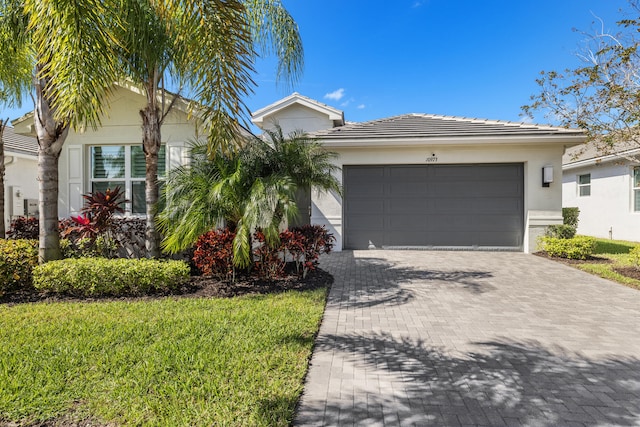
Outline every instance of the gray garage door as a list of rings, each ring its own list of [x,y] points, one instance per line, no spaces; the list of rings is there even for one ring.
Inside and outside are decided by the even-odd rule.
[[[347,166],[343,167],[344,181],[344,246],[348,249],[366,249],[371,243],[377,247],[409,246],[521,248],[523,236],[523,164],[474,164],[470,165],[397,165],[375,166]]]

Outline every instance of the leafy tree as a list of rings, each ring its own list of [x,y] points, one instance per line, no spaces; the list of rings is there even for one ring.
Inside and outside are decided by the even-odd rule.
[[[178,168],[170,172],[165,189],[167,200],[166,208],[159,216],[160,228],[166,237],[162,245],[169,252],[178,252],[192,246],[200,235],[224,223],[237,233],[234,239],[234,263],[241,268],[251,264],[251,232],[260,227],[268,244],[278,243],[279,227],[285,219],[293,219],[298,212],[294,198],[297,189],[312,186],[318,191],[341,191],[340,185],[334,174],[338,168],[332,161],[337,154],[325,150],[320,144],[301,133],[293,133],[286,139],[279,128],[268,133],[269,142],[256,138],[247,141],[239,151],[218,154],[211,159],[207,154],[206,147],[196,145],[193,149],[193,161],[189,166]]]
[[[592,34],[585,34],[585,48],[577,55],[583,64],[575,69],[568,69],[563,72],[551,71],[547,72],[543,71],[537,81],[541,92],[531,97],[531,103],[522,107],[525,114],[532,118],[538,113],[543,112],[549,120],[567,127],[577,127],[584,130],[590,143],[594,144],[601,154],[609,154],[640,147],[640,59],[638,30],[640,32],[640,18],[618,20],[616,33],[606,32],[603,21],[599,20],[601,27]],[[633,13],[637,16],[640,11],[639,3],[634,0],[630,2]]]
[[[196,112],[208,138],[209,155],[213,155],[218,148],[229,149],[238,139],[239,126],[237,119],[246,115],[247,109],[241,100],[250,93],[253,83],[251,76],[254,61],[258,53],[275,53],[279,61],[278,75],[290,80],[295,79],[302,67],[303,50],[297,26],[279,0],[184,0],[172,2],[159,2],[147,0],[127,0],[123,13],[122,40],[122,54],[125,75],[145,92],[147,103],[141,111],[143,133],[142,140],[146,164],[146,241],[147,257],[160,256],[159,236],[156,230],[156,218],[159,193],[157,178],[158,158],[161,142],[161,127],[176,102],[184,102],[178,95],[186,91],[195,102]],[[167,94],[166,83],[178,86],[178,94]]]
[[[58,159],[70,127],[76,128],[87,125],[94,127],[98,126],[104,98],[113,81],[116,70],[116,55],[113,30],[112,12],[120,7],[116,0],[84,0],[80,2],[64,2],[49,0],[0,0],[0,88],[6,98],[20,101],[25,93],[31,89],[35,104],[34,127],[39,146],[38,164],[40,228],[39,258],[41,262],[61,258],[58,231]]]

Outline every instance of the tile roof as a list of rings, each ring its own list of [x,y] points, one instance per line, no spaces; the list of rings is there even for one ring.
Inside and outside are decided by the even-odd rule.
[[[7,126],[4,131],[3,136],[5,154],[10,152],[24,154],[34,156],[38,156],[38,144],[36,138],[35,138],[14,133],[14,128]]]
[[[477,119],[449,116],[412,113],[361,123],[351,123],[338,127],[316,132],[316,136],[323,140],[342,139],[372,139],[381,138],[385,139],[420,138],[476,137],[507,136],[538,136],[551,135],[582,136],[582,131],[575,129],[569,129],[522,123]]]

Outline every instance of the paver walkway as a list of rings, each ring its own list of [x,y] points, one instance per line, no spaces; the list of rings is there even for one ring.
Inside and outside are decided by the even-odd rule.
[[[640,292],[533,255],[512,253],[406,251],[347,251],[326,256],[320,265],[335,276],[295,424],[315,426],[335,425],[500,426],[640,426]]]

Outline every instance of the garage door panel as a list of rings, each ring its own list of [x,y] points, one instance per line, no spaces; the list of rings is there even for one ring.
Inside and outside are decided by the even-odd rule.
[[[403,214],[401,215],[393,215],[388,218],[388,230],[395,232],[401,230],[406,230],[410,229],[417,230],[425,230],[427,226],[428,218],[427,216],[419,214],[409,215]]]
[[[523,164],[476,165],[400,165],[378,166],[345,166],[343,174],[345,191],[344,212],[345,248],[367,248],[370,239],[376,246],[498,246],[521,247],[523,238],[524,216]]]
[[[360,166],[356,167],[345,167],[345,171],[344,175],[348,180],[352,181],[377,179],[379,180],[383,180],[385,172],[385,168],[382,166]]]
[[[394,197],[388,201],[387,206],[387,212],[394,215],[401,214],[409,214],[418,212],[421,216],[426,212],[429,207],[429,204],[427,198],[418,198]]]
[[[349,222],[350,222],[350,227],[354,230],[383,230],[385,227],[384,222],[385,220],[384,215],[353,215]]]
[[[415,196],[426,196],[428,192],[428,186],[423,182],[401,182],[395,183],[389,183],[387,194],[391,197],[410,195]]]
[[[427,176],[427,171],[424,167],[418,166],[389,166],[388,169],[388,175],[391,180],[398,181],[417,181],[424,182]]]
[[[379,214],[384,214],[384,200],[380,199],[366,198],[352,198],[350,201],[348,208],[350,209],[348,213],[353,215],[360,214],[370,214],[374,213]]]
[[[494,198],[491,203],[475,200],[471,202],[473,211],[479,214],[493,214],[507,212],[520,212],[523,208],[523,204],[521,199]]]
[[[348,191],[350,196],[352,195],[356,197],[364,198],[371,197],[383,197],[385,193],[385,184],[381,182],[361,182],[353,182],[350,186]]]
[[[420,232],[396,231],[398,232],[391,233],[387,235],[383,244],[383,245],[394,246],[424,246],[423,242],[428,238],[428,232]]]

